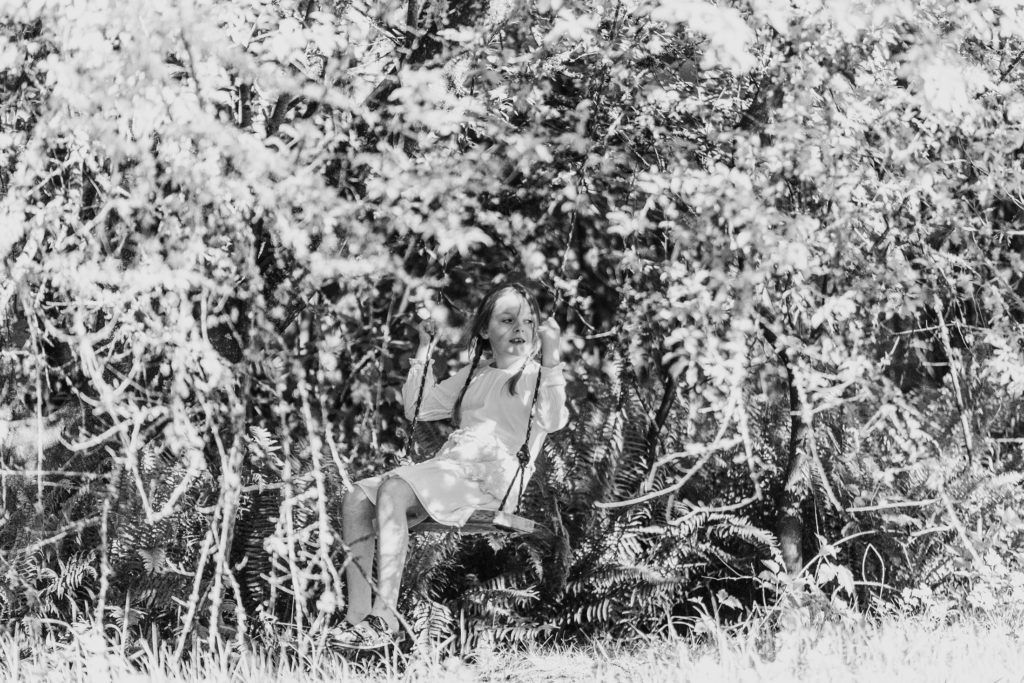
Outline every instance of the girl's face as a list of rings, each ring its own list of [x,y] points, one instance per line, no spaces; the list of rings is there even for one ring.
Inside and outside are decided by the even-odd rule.
[[[514,291],[508,291],[501,294],[496,300],[486,329],[481,335],[490,345],[495,364],[499,367],[505,368],[527,356],[534,350],[535,331],[537,322],[531,306],[522,295]]]

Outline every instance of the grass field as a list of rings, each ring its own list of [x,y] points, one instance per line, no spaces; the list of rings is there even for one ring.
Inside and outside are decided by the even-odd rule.
[[[577,647],[536,647],[525,649],[479,648],[464,658],[432,650],[352,661],[329,654],[311,658],[303,664],[276,664],[251,656],[224,658],[205,657],[188,664],[169,662],[163,653],[144,651],[131,664],[126,657],[107,651],[85,631],[72,644],[50,645],[45,654],[25,655],[25,643],[8,638],[0,643],[3,680],[34,681],[161,681],[172,682],[225,681],[265,682],[276,681],[520,681],[524,682],[587,681],[691,681],[703,683],[722,681],[832,681],[967,682],[1024,681],[1024,619],[1016,615],[999,618],[967,617],[948,623],[907,616],[870,620],[796,619],[790,628],[778,631],[744,625],[730,630],[713,629],[699,637],[672,639],[639,639],[630,643],[600,641]]]

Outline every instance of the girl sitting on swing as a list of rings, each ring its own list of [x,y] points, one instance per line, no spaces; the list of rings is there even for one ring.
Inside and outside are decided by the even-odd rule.
[[[522,474],[524,486],[546,434],[566,426],[565,385],[559,354],[560,327],[551,317],[540,324],[540,309],[533,295],[521,282],[510,282],[491,287],[475,312],[470,330],[471,363],[450,377],[436,384],[427,357],[435,327],[429,319],[419,325],[419,346],[402,391],[406,417],[433,420],[450,418],[455,428],[437,454],[423,462],[399,467],[382,475],[358,481],[343,503],[342,533],[350,554],[346,570],[348,625],[339,636],[342,645],[354,649],[375,649],[393,642],[399,627],[397,605],[408,545],[409,528],[429,518],[448,526],[461,527],[476,510],[499,510],[518,470],[517,452],[526,447],[531,460]],[[367,577],[371,576],[375,545],[378,574],[375,596]],[[415,416],[418,397],[422,399],[419,416]],[[541,363],[532,359],[539,347]]]

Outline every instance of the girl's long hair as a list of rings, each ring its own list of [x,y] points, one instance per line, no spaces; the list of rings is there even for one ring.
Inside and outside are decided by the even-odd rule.
[[[490,342],[482,336],[489,324],[497,299],[502,295],[510,291],[519,294],[530,307],[533,318],[533,339],[535,346],[538,342],[537,327],[540,316],[540,309],[535,297],[525,283],[520,281],[510,281],[496,284],[490,288],[477,308],[471,323],[468,346],[472,359],[469,372],[453,407],[452,418],[453,426],[458,427],[461,422],[461,407],[464,396],[479,365],[484,352],[491,350]],[[510,395],[516,395],[518,382],[525,370],[526,362],[508,381],[507,385]]]

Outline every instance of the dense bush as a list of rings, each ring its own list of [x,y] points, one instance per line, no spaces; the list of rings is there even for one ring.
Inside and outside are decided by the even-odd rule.
[[[806,574],[831,593],[865,604],[922,584],[984,608],[984,591],[1018,586],[1024,337],[1022,198],[1024,8],[1014,1],[793,3],[780,0],[379,4],[306,0],[139,2],[130,7],[42,0],[0,3],[0,252],[2,505],[0,613],[12,628],[28,617],[76,621],[97,614],[124,633],[173,638],[178,647],[237,633],[301,643],[306,634],[327,633],[343,602],[337,511],[350,480],[396,463],[406,429],[397,400],[417,307],[428,307],[443,324],[442,354],[458,364],[460,327],[491,280],[512,270],[535,280],[543,303],[565,329],[573,425],[550,440],[527,506],[552,532],[538,538],[425,544],[412,557],[406,611],[423,634],[493,628],[510,637],[658,629],[707,609],[771,598],[761,570]]]

